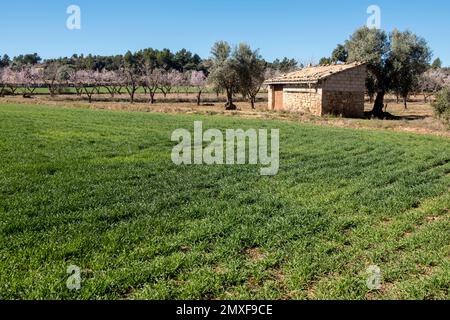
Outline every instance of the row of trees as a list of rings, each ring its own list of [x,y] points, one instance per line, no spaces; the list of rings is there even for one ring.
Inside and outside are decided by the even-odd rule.
[[[44,87],[48,88],[51,96],[55,96],[65,88],[74,88],[78,96],[85,94],[91,103],[94,94],[99,93],[101,88],[105,88],[114,99],[115,94],[129,93],[130,101],[134,102],[136,92],[141,86],[149,96],[151,104],[155,102],[155,95],[158,90],[166,96],[175,87],[195,88],[197,93],[197,103],[201,103],[201,95],[207,83],[205,73],[201,71],[189,71],[182,73],[176,70],[152,69],[146,65],[136,69],[124,67],[114,71],[103,69],[103,71],[95,71],[88,69],[76,70],[69,66],[54,62],[49,64],[44,68],[29,65],[19,68],[8,67],[0,69],[0,96],[8,90],[15,95],[19,89],[23,95],[30,96],[34,94],[37,88]]]
[[[41,62],[42,60],[40,56],[36,53],[32,53],[34,54],[29,54],[21,55],[17,56],[12,59],[6,54],[3,55],[0,59],[0,68],[2,68],[10,66],[21,67],[25,65],[35,65]]]
[[[256,98],[265,79],[294,70],[299,66],[295,60],[286,58],[269,63],[264,60],[257,50],[253,50],[246,44],[240,44],[234,47],[222,40],[213,45],[210,59],[203,60],[198,56],[184,49],[174,54],[167,49],[162,50],[146,49],[134,53],[128,52],[122,56],[103,57],[89,56],[76,56],[54,60],[48,60],[39,65],[40,58],[37,54],[17,56],[11,62],[7,56],[0,60],[2,71],[0,82],[0,88],[9,87],[13,93],[19,87],[31,95],[37,86],[47,86],[53,96],[63,86],[74,87],[78,94],[86,94],[90,100],[99,87],[106,87],[112,96],[124,90],[128,93],[132,103],[138,88],[142,87],[153,104],[157,90],[167,95],[175,87],[197,87],[198,103],[203,89],[207,84],[216,91],[226,93],[227,99],[226,109],[236,109],[232,98],[239,93],[248,100],[254,108]],[[430,66],[431,52],[426,40],[409,31],[402,32],[395,30],[390,33],[380,30],[361,27],[345,43],[338,45],[330,57],[322,59],[320,63],[365,62],[369,71],[366,83],[369,96],[376,96],[372,113],[376,116],[383,116],[384,98],[388,92],[393,92],[403,99],[406,109],[408,96],[413,92],[423,91],[425,99],[447,85],[449,80],[448,74],[437,60]]]
[[[129,96],[133,103],[140,87],[149,97],[150,103],[154,103],[156,92],[162,92],[165,96],[176,87],[186,88],[186,92],[194,90],[197,95],[197,103],[201,104],[201,96],[207,86],[218,94],[222,92],[227,96],[226,109],[236,109],[232,99],[236,94],[240,94],[249,101],[253,109],[258,94],[265,79],[298,69],[299,65],[296,60],[286,58],[269,63],[264,60],[257,50],[253,50],[246,44],[240,44],[232,48],[228,43],[221,41],[213,46],[210,58],[203,60],[197,55],[183,49],[175,53],[168,50],[145,49],[134,53],[128,52],[124,55],[109,56],[75,55],[69,58],[62,58],[43,61],[37,54],[21,55],[10,59],[7,55],[0,59],[0,95],[10,92],[15,95],[18,90],[24,95],[32,96],[38,87],[47,87],[53,97],[67,87],[75,88],[77,95],[86,95],[90,103],[94,94],[99,93],[102,86],[113,96],[126,92]]]
[[[233,102],[234,93],[241,93],[243,97],[248,98],[253,109],[255,106],[256,97],[259,92],[264,81],[266,79],[268,67],[266,62],[261,57],[258,50],[253,51],[247,44],[241,43],[232,50],[231,46],[227,42],[221,41],[215,44],[212,49],[212,62],[211,73],[209,77],[210,83],[218,90],[225,90],[227,98],[227,103],[225,107],[228,111],[237,109]]]
[[[134,52],[129,51],[123,55],[114,55],[108,56],[75,54],[70,57],[63,57],[56,59],[48,59],[44,61],[37,53],[29,54],[24,54],[11,58],[7,55],[0,56],[0,68],[11,66],[17,69],[26,66],[40,64],[42,61],[44,64],[53,63],[71,67],[78,70],[84,70],[101,71],[105,69],[111,71],[116,71],[122,68],[124,59],[139,61],[145,60],[153,69],[176,70],[180,72],[193,71],[191,70],[202,71],[207,75],[213,63],[212,58],[203,59],[197,54],[191,52],[185,49],[181,49],[175,53],[168,49],[159,50],[151,48],[148,48]],[[282,73],[286,73],[301,67],[297,60],[286,58],[281,59],[277,59],[272,62],[266,62],[269,67]]]
[[[175,53],[173,53],[168,49],[159,50],[148,48],[135,53],[127,52],[126,55],[133,55],[136,57],[143,57],[152,62],[152,67],[170,70],[174,69],[182,72],[190,70],[198,70],[206,71],[202,60],[198,54],[194,54],[186,49],[182,49]],[[48,59],[45,63],[57,63],[61,65],[66,65],[71,66],[76,69],[82,70],[102,71],[103,69],[115,71],[121,68],[124,55],[116,55],[108,56],[75,54],[70,57],[64,57],[56,59]],[[0,60],[0,67],[12,66],[18,68],[28,65],[34,65],[39,64],[42,60],[38,53],[26,54],[17,56],[11,59],[5,54]]]
[[[262,58],[257,50],[253,50],[246,44],[240,44],[233,49],[227,42],[217,42],[213,47],[208,71],[198,70],[187,70],[183,72],[176,69],[161,68],[155,61],[150,51],[124,55],[117,70],[93,70],[89,68],[76,69],[72,64],[63,64],[59,61],[48,61],[44,64],[40,65],[29,63],[19,67],[12,65],[0,69],[0,94],[3,95],[7,88],[13,95],[20,89],[22,94],[29,96],[33,95],[38,87],[47,87],[52,97],[65,88],[74,88],[78,95],[86,95],[90,103],[95,94],[100,92],[100,88],[106,88],[111,97],[126,92],[133,104],[137,92],[141,87],[149,98],[149,103],[154,103],[156,93],[161,92],[166,96],[176,87],[196,92],[197,104],[201,104],[201,96],[207,86],[211,88],[217,93],[222,92],[226,93],[227,99],[226,109],[237,109],[232,100],[236,94],[240,94],[250,102],[251,106],[255,107],[256,97],[260,90],[265,79],[276,76],[282,72],[278,69],[274,69]],[[283,68],[293,68],[295,64],[291,61],[284,59]]]

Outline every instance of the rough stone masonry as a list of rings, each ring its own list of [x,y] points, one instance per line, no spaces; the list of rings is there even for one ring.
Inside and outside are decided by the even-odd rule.
[[[305,68],[267,81],[269,97],[269,109],[307,113],[319,116],[323,116],[328,114],[341,115],[347,117],[362,117],[364,114],[364,105],[366,70],[366,65],[358,63],[353,63],[349,64],[339,64]]]

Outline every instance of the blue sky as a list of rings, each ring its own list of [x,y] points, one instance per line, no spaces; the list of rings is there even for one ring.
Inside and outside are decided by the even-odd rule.
[[[450,2],[446,0],[423,1],[413,0],[347,0],[335,1],[329,0],[313,1],[291,0],[150,0],[69,0],[47,1],[23,0],[3,2],[0,14],[0,27],[2,31],[0,53],[12,56],[22,53],[38,52],[44,58],[69,56],[74,53],[117,54],[149,47],[161,49],[168,48],[174,51],[184,47],[205,57],[209,56],[210,47],[216,40],[225,40],[231,43],[246,42],[255,48],[259,48],[263,56],[269,60],[286,56],[305,61],[313,60],[317,62],[323,56],[328,56],[337,43],[343,42],[358,27],[365,24],[368,17],[366,10],[372,3],[381,7],[382,29],[391,30],[395,27],[401,30],[409,29],[427,39],[435,55],[441,58],[445,65],[450,65],[450,24],[448,17],[450,10]],[[81,30],[70,30],[66,29],[67,7],[73,3],[81,8]]]

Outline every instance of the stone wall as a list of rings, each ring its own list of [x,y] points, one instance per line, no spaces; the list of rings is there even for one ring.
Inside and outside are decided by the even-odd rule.
[[[308,113],[321,116],[322,94],[322,89],[308,88],[302,88],[286,86],[284,89],[284,110],[297,112]]]
[[[341,115],[347,117],[355,117],[359,118],[364,116],[364,98],[365,100],[364,92],[356,92],[334,91],[324,91],[323,94],[322,115],[331,114],[337,115]]]
[[[298,84],[272,85],[269,86],[269,110],[281,110],[297,112],[308,113],[319,116],[330,114],[341,115],[349,117],[362,117],[364,114],[364,100],[366,73],[366,66],[362,65],[332,75],[318,83],[310,86]]]
[[[323,88],[322,107],[322,115],[329,114],[342,115],[348,117],[362,117],[364,114],[364,98],[366,74],[366,68],[364,64],[355,68],[334,75],[324,80],[322,84]]]
[[[273,100],[274,98],[274,93],[273,86],[271,85],[269,85],[267,89],[268,91],[268,110],[273,110],[274,108]]]
[[[323,80],[322,85],[323,89],[329,91],[334,91],[357,92],[365,92],[366,68],[365,64],[357,67],[335,74]]]

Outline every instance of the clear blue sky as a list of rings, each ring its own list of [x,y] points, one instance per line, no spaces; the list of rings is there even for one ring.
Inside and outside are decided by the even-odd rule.
[[[317,61],[323,56],[328,56],[337,43],[341,43],[358,27],[365,24],[368,17],[366,10],[369,5],[376,4],[381,8],[382,28],[389,31],[395,27],[401,30],[409,29],[427,39],[435,55],[441,58],[445,65],[450,65],[450,23],[449,19],[450,2],[446,0],[423,1],[413,0],[343,0],[339,1],[325,0],[318,1],[286,0],[153,0],[49,0],[45,1],[32,0],[4,1],[1,6],[0,19],[1,40],[0,54],[13,55],[36,52],[45,58],[69,56],[74,53],[117,54],[149,47],[170,49],[174,51],[184,47],[208,58],[211,45],[218,40],[226,40],[231,43],[246,42],[258,49],[267,60],[286,56],[305,61],[313,59]],[[81,30],[71,30],[66,29],[67,7],[73,3],[81,8]]]

